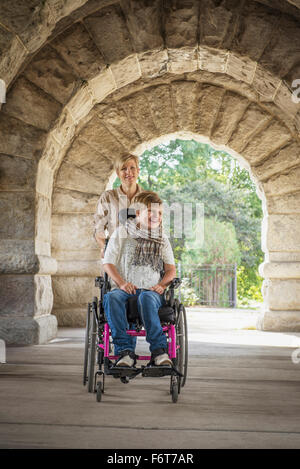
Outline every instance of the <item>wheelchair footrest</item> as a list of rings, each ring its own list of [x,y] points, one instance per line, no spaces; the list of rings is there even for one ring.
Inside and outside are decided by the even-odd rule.
[[[128,377],[134,377],[141,372],[141,370],[137,368],[133,367],[124,367],[118,366],[120,367],[116,367],[112,366],[114,367],[106,368],[105,373],[105,375],[111,375],[115,377],[115,378]]]
[[[170,376],[176,374],[176,372],[174,372],[173,368],[169,366],[160,366],[154,365],[152,366],[147,366],[143,368],[142,375],[144,377],[157,377]]]

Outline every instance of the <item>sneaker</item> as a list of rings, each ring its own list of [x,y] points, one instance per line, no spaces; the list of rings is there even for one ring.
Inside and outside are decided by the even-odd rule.
[[[120,357],[117,361],[115,365],[115,366],[124,367],[131,367],[134,365],[135,361],[132,357],[132,352],[128,351],[123,351],[125,352],[121,352],[121,356]]]
[[[163,353],[163,354],[158,355],[154,358],[154,362],[156,366],[160,366],[164,365],[171,366],[172,364],[172,362],[167,353]]]

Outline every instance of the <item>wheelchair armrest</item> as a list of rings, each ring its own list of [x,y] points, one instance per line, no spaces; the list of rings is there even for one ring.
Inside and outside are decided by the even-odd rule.
[[[95,282],[95,286],[101,288],[103,287],[110,288],[110,283],[108,279],[109,278],[101,277],[96,277]]]
[[[176,277],[172,280],[172,281],[168,287],[168,289],[174,289],[178,288],[181,283],[181,279]]]
[[[96,277],[95,280],[95,285],[96,287],[100,287],[100,288],[104,285],[105,281],[104,277]]]

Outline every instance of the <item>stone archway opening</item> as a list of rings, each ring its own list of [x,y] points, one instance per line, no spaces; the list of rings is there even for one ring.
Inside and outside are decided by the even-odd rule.
[[[74,2],[34,1],[34,11],[25,5],[16,20],[13,12],[20,2],[13,0],[9,7],[1,7],[2,20],[0,30],[5,49],[0,65],[7,87],[6,103],[1,106],[0,124],[2,231],[2,269],[1,286],[3,290],[1,329],[8,343],[43,343],[56,334],[55,310],[58,318],[77,317],[76,306],[86,301],[83,295],[71,303],[70,289],[77,285],[79,270],[86,278],[98,271],[92,237],[83,230],[89,226],[96,199],[109,181],[114,157],[124,151],[134,151],[147,142],[182,131],[208,139],[216,145],[224,145],[243,157],[265,196],[267,213],[264,223],[266,258],[261,272],[265,280],[265,311],[262,327],[271,330],[296,330],[300,329],[299,146],[300,105],[293,102],[291,84],[299,73],[299,11],[293,2],[285,2],[279,7],[271,2],[205,1],[177,2],[111,1],[99,2],[80,0]]]

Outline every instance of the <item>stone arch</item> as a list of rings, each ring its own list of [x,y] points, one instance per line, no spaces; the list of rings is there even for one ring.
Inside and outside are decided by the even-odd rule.
[[[17,53],[27,40],[32,45],[39,35],[22,36],[21,31],[14,36],[16,65],[9,67],[11,86],[0,117],[2,163],[6,179],[2,186],[2,204],[8,215],[3,236],[3,270],[7,295],[4,306],[4,334],[20,324],[17,342],[43,342],[55,333],[55,320],[50,315],[53,303],[51,280],[60,270],[61,260],[51,256],[51,213],[59,219],[62,202],[89,208],[111,172],[111,155],[127,149],[138,152],[138,146],[151,139],[182,130],[206,137],[215,144],[224,145],[246,158],[266,197],[269,216],[267,242],[270,253],[263,271],[266,281],[266,311],[281,310],[285,313],[265,314],[263,328],[298,328],[300,306],[298,280],[299,245],[297,236],[299,188],[298,178],[300,113],[299,106],[291,100],[291,83],[298,71],[299,43],[298,10],[285,2],[277,10],[265,5],[272,2],[204,1],[139,1],[67,2],[47,1],[39,13],[57,8],[57,21],[45,20],[41,39],[25,53]],[[28,316],[26,321],[12,292],[17,284],[28,296]],[[288,307],[276,293],[278,285],[287,286],[288,295],[293,298]],[[87,175],[90,193],[79,188]],[[19,73],[23,59],[29,61]],[[281,236],[275,235],[279,225]]]

